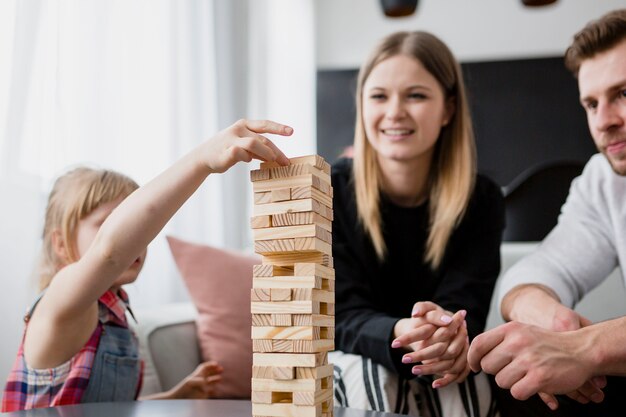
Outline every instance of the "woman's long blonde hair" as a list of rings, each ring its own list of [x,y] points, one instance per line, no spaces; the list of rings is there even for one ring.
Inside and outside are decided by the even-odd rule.
[[[441,86],[446,99],[454,101],[455,111],[449,123],[443,127],[435,147],[429,178],[429,233],[424,260],[436,270],[441,263],[451,234],[460,221],[466,209],[473,190],[476,171],[476,160],[473,130],[460,66],[447,46],[435,36],[424,31],[395,33],[383,39],[360,69],[357,82],[356,103],[357,112],[354,143],[354,159],[353,170],[359,219],[372,241],[379,259],[384,259],[386,253],[380,209],[381,173],[376,154],[366,136],[363,120],[362,104],[364,84],[375,66],[386,59],[398,55],[406,55],[416,59],[434,76]]]
[[[45,216],[42,247],[39,268],[39,286],[40,290],[47,288],[55,274],[63,267],[78,260],[76,249],[77,228],[79,221],[87,216],[101,205],[130,195],[138,186],[136,182],[124,175],[110,170],[98,170],[85,167],[80,167],[72,170],[57,179],[49,196]],[[61,259],[54,249],[52,238],[54,231],[59,231],[67,251],[67,259]]]

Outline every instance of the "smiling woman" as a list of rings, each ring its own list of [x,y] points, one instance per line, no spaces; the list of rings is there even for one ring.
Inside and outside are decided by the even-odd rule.
[[[504,224],[502,195],[494,182],[475,173],[474,142],[460,67],[445,44],[427,32],[399,32],[384,38],[360,69],[356,96],[357,116],[353,159],[340,160],[333,168],[335,218],[333,225],[333,252],[336,274],[336,350],[328,356],[335,363],[336,399],[343,406],[430,416],[476,415],[489,416],[495,411],[488,381],[484,374],[468,376],[467,352],[470,340],[484,329],[492,291],[500,268],[499,248]]]
[[[408,179],[425,182],[429,172],[436,141],[443,126],[447,124],[454,112],[453,100],[446,98],[445,93],[435,77],[430,74],[417,59],[405,55],[396,55],[383,61],[372,70],[363,87],[363,116],[366,138],[377,154],[388,196],[397,203],[403,205],[414,205],[424,200],[426,196],[426,188],[423,184],[413,184],[391,178],[403,166],[411,165],[410,169],[416,174]],[[416,188],[425,191],[420,195],[413,195]]]

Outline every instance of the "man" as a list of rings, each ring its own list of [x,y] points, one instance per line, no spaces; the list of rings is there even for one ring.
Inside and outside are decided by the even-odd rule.
[[[586,111],[590,132],[600,153],[591,158],[580,177],[573,182],[558,224],[535,252],[511,268],[503,278],[500,290],[502,315],[508,323],[474,338],[468,355],[470,365],[475,372],[481,369],[495,376],[496,383],[502,388],[510,389],[511,395],[518,400],[525,400],[537,393],[552,411],[565,403],[589,415],[606,415],[614,387],[626,387],[623,379],[604,376],[626,376],[626,317],[593,324],[570,308],[621,264],[623,276],[626,271],[626,8],[612,12],[589,24],[576,35],[566,54],[566,65],[578,79],[581,103]],[[557,400],[556,394],[568,394]]]

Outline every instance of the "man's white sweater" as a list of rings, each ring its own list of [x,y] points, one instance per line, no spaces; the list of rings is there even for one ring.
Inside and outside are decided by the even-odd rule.
[[[626,176],[621,176],[615,173],[605,157],[599,153],[590,159],[581,175],[572,182],[568,198],[562,208],[557,225],[544,240],[535,252],[523,259],[508,270],[501,280],[499,295],[499,302],[514,287],[522,284],[539,283],[552,288],[557,294],[565,306],[572,307],[586,294],[602,282],[616,267],[622,265],[622,278],[626,269]]]

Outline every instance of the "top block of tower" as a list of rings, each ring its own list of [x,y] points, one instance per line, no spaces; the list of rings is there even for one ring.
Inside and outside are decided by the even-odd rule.
[[[321,170],[327,174],[330,174],[330,166],[321,156],[317,155],[310,155],[308,156],[296,157],[290,159],[290,165],[294,165],[307,164],[315,167]],[[259,165],[261,169],[281,167],[282,166],[275,162],[263,162]]]
[[[251,225],[254,230],[255,252],[263,255],[318,252],[332,256],[331,248],[332,218],[332,188],[330,182],[330,165],[317,155],[290,158],[290,165],[282,166],[274,162],[262,163],[260,169],[250,171],[254,190],[254,207]]]

